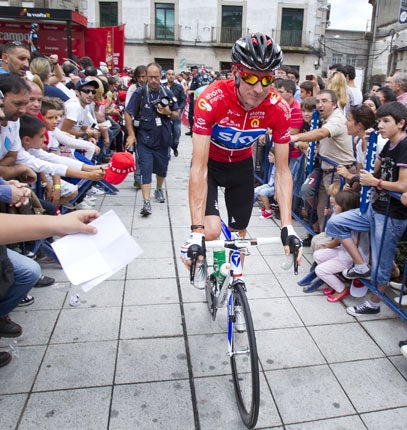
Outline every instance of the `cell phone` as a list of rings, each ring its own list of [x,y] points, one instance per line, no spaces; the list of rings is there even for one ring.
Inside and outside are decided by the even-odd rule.
[[[313,75],[306,75],[305,79],[310,81],[313,80]]]

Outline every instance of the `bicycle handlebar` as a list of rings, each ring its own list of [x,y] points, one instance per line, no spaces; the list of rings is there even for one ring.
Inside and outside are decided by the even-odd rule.
[[[207,248],[217,248],[221,247],[228,248],[245,248],[253,246],[269,244],[274,244],[281,243],[281,239],[278,237],[270,237],[266,238],[256,238],[252,239],[248,238],[239,238],[228,240],[220,240],[206,241],[205,244]]]
[[[266,238],[239,238],[228,240],[217,240],[204,242],[207,248],[217,248],[222,247],[231,249],[238,248],[238,249],[245,248],[253,246],[271,244],[281,244],[281,240],[280,237],[270,237]],[[293,257],[294,274],[298,276],[298,260],[299,250],[301,246],[300,240],[294,237],[290,246],[290,252]]]

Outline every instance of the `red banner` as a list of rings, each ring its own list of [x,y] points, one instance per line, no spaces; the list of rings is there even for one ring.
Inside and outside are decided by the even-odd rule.
[[[92,59],[97,67],[101,61],[106,63],[110,69],[113,67],[119,67],[122,71],[124,64],[124,25],[110,27],[92,28],[86,29],[86,36],[85,51]]]
[[[58,54],[60,59],[67,57],[67,43],[66,24],[43,23],[39,23],[38,38],[38,45],[40,53],[49,54]],[[28,45],[29,35],[31,28],[31,23],[21,22],[16,21],[8,22],[0,21],[0,44],[4,44],[13,41],[20,41]],[[85,55],[85,34],[86,28],[78,25],[71,25],[72,56],[79,58]]]
[[[124,61],[124,25],[110,27],[94,28],[88,28],[72,23],[71,28],[72,57],[77,61],[81,57],[86,55],[93,59],[96,68],[101,61],[106,62],[109,68],[118,67],[122,70]],[[43,22],[39,22],[38,37],[38,46],[41,53],[49,55],[53,54],[57,54],[61,60],[68,57],[67,50],[67,41],[66,24],[58,24]],[[0,45],[13,41],[20,41],[28,46],[29,35],[31,28],[31,23],[18,21],[0,21]]]

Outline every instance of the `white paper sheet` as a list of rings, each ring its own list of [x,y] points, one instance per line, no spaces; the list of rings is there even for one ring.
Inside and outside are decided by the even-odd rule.
[[[95,234],[80,234],[68,235],[52,243],[52,246],[69,280],[72,284],[80,286],[86,292],[106,279],[128,264],[135,258],[141,254],[142,250],[131,235],[127,231],[125,227],[115,212],[111,210],[90,223],[99,231]]]

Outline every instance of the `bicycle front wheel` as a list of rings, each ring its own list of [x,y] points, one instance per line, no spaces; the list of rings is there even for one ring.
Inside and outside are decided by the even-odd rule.
[[[256,425],[258,417],[260,401],[260,393],[259,370],[256,341],[253,323],[244,285],[239,283],[234,286],[232,291],[233,299],[234,321],[232,325],[232,348],[230,360],[236,397],[240,414],[243,421],[247,428],[252,428]]]

